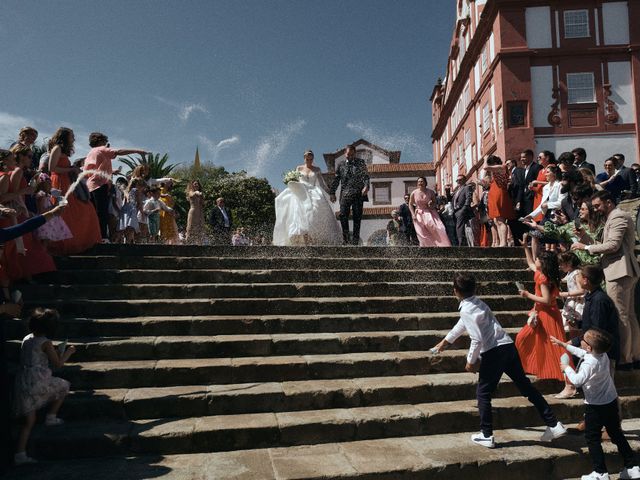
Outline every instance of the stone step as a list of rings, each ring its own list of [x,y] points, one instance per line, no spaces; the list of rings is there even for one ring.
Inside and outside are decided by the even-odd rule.
[[[319,257],[364,258],[399,257],[412,258],[435,257],[502,258],[511,257],[517,257],[524,258],[523,250],[517,247],[505,248],[488,248],[480,247],[459,249],[455,248],[381,247],[324,246],[296,247],[265,246],[253,247],[177,245],[139,244],[128,245],[118,244],[105,245],[101,244],[86,252],[84,256],[110,255],[131,256],[217,256],[232,257],[237,256],[246,258],[265,257],[300,257],[304,258]]]
[[[51,299],[46,303],[52,308],[56,308],[66,316],[96,316],[104,318],[110,318],[126,316],[178,316],[241,315],[245,316],[268,315],[281,315],[358,314],[375,314],[433,312],[456,312],[459,304],[453,296],[441,297],[418,296],[414,297],[394,297],[352,297],[286,298],[269,299],[259,298],[228,299],[208,298],[189,298],[179,299],[147,298],[135,300],[87,300],[70,298],[66,299]],[[490,295],[481,297],[492,310],[502,310],[519,311],[528,310],[533,306],[533,302],[516,295]],[[38,298],[29,299],[24,303],[27,308],[42,306]]]
[[[144,360],[69,363],[59,372],[59,376],[69,379],[74,389],[94,389],[148,387],[259,382],[275,382],[320,379],[337,379],[364,378],[376,376],[420,375],[463,371],[466,360],[466,350],[451,350],[437,356],[425,351],[379,352],[315,355],[297,355],[262,357]]]
[[[544,429],[540,426],[522,429],[497,430],[494,434],[501,447],[491,450],[471,444],[469,440],[471,432],[389,438],[337,443],[199,454],[132,456],[120,455],[97,459],[86,459],[45,462],[13,470],[6,476],[6,480],[58,480],[62,479],[123,480],[135,480],[160,477],[166,480],[205,479],[228,480],[318,480],[322,479],[351,480],[465,480],[476,479],[561,480],[582,475],[592,471],[583,435],[571,434],[550,443],[540,443],[539,438]],[[615,446],[606,441],[603,446],[607,454],[607,461],[612,471],[619,471],[621,467]],[[623,421],[623,429],[627,432],[640,432],[640,419]],[[630,438],[634,451],[640,451],[640,441],[633,434]]]
[[[74,390],[62,406],[62,417],[69,419],[106,418],[121,419],[143,419],[161,417],[187,417],[252,413],[279,412],[390,405],[409,403],[449,402],[453,399],[460,400],[471,400],[475,398],[477,377],[469,372],[422,375],[410,375],[343,379],[227,384],[209,384],[166,387],[154,387]],[[621,395],[637,395],[640,382],[640,372],[619,372],[616,376],[617,389]],[[533,380],[536,388],[545,394],[555,394],[563,387],[557,380]],[[520,395],[513,384],[505,375],[494,396],[502,398]]]
[[[525,265],[523,258],[450,258],[440,257],[396,258],[392,257],[370,258],[337,257],[333,258],[275,257],[258,257],[254,258],[232,257],[187,257],[165,256],[75,256],[56,258],[56,264],[60,270],[74,270],[78,269],[93,270],[116,269],[222,269],[245,270],[283,269],[316,270],[331,270],[337,267],[353,271],[374,269],[401,270],[426,269],[447,272],[470,270],[494,270],[498,267],[509,269],[522,269]]]
[[[438,330],[451,328],[459,319],[459,313],[432,312],[426,313],[388,314],[384,315],[369,314],[335,315],[304,315],[221,316],[149,316],[118,318],[101,318],[61,317],[56,333],[58,339],[78,337],[145,336],[164,336],[252,334],[309,333],[392,331]],[[527,318],[527,311],[493,311],[499,322],[506,328],[524,325]],[[5,320],[5,329],[7,338],[22,339],[28,332],[26,321],[18,319]]]
[[[398,282],[402,281],[421,282],[441,281],[443,274],[442,270],[433,270],[421,269],[417,270],[359,269],[357,271],[341,269],[321,270],[282,269],[262,270],[189,269],[183,270],[157,269],[145,270],[119,270],[115,269],[93,270],[81,270],[62,270],[38,276],[38,283],[72,284],[79,283],[85,284],[124,283],[156,283],[175,284],[198,283],[296,283],[357,281],[362,282]],[[473,271],[478,281],[530,281],[532,277],[530,270],[521,269],[488,269]]]
[[[476,430],[479,422],[476,401],[468,400],[450,402],[304,411],[194,417],[173,419],[167,418],[126,421],[101,421],[71,422],[56,428],[38,428],[32,439],[35,454],[44,458],[73,458],[102,456],[112,454],[171,454],[209,452],[344,442],[384,438],[417,436],[455,433]],[[543,424],[534,407],[523,398],[507,398],[494,401],[494,428],[528,428]],[[559,401],[552,400],[554,412],[560,420],[567,423],[580,421],[584,413],[584,403],[579,399]],[[622,415],[634,417],[640,415],[640,396],[621,397]]]
[[[117,359],[136,360],[264,356],[358,353],[365,352],[426,351],[445,337],[449,330],[423,330],[417,331],[320,333],[298,334],[192,336],[111,337],[69,339],[69,345],[74,345],[77,350],[72,359],[76,362],[88,362]],[[18,358],[22,337],[7,342],[7,350],[10,358]],[[459,348],[468,348],[469,340],[467,335],[459,338],[454,347]],[[506,330],[514,339],[520,328]]]
[[[124,284],[85,284],[65,285],[55,284],[25,285],[21,289],[26,298],[37,298],[41,303],[52,299],[67,299],[118,300],[156,298],[170,299],[175,298],[255,298],[282,299],[332,297],[337,298],[358,295],[364,297],[391,297],[400,298],[410,296],[452,296],[452,282],[406,282],[286,283],[259,283],[255,284],[241,283],[201,284],[193,283],[176,285],[159,283],[149,284],[128,283]],[[514,281],[502,282],[494,281],[480,283],[477,290],[479,295],[515,295],[519,292]],[[533,289],[533,282],[524,282],[529,291]]]

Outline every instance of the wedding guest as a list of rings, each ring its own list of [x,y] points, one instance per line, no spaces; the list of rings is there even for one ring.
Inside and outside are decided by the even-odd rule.
[[[188,184],[186,193],[190,206],[187,219],[186,236],[186,242],[193,244],[203,244],[205,237],[204,202],[204,198],[201,185],[199,181],[196,180]]]
[[[529,189],[534,192],[533,206],[533,210],[538,212],[535,214],[531,213],[527,214],[538,221],[544,217],[543,212],[538,211],[537,210],[543,201],[544,191],[544,187],[547,183],[547,167],[550,165],[557,167],[555,155],[551,152],[546,150],[539,153],[538,158],[539,164],[541,168],[538,172],[537,178],[529,184]],[[559,173],[556,173],[557,180],[560,180]]]
[[[636,198],[639,192],[637,179],[634,171],[630,168],[624,166],[625,160],[625,155],[621,153],[617,153],[612,156],[616,161],[617,174],[624,182],[624,186],[623,191],[629,192],[628,198]]]
[[[460,273],[455,276],[453,284],[453,293],[459,301],[460,319],[446,337],[431,350],[434,354],[438,354],[450,346],[465,332],[469,335],[470,345],[466,360],[465,370],[472,373],[479,372],[477,392],[477,402],[480,419],[480,432],[471,436],[472,442],[487,448],[495,448],[491,400],[502,376],[505,372],[514,383],[523,396],[527,398],[534,406],[547,427],[540,440],[547,442],[566,435],[567,431],[563,424],[559,422],[545,399],[532,384],[525,374],[519,355],[512,340],[499,323],[487,304],[475,296],[476,280],[471,274]]]
[[[507,224],[507,220],[514,220],[516,216],[511,198],[508,191],[509,175],[506,165],[502,165],[502,160],[498,157],[494,155],[489,155],[485,161],[485,171],[491,174],[491,182],[488,197],[488,216],[494,222],[497,239],[494,240],[494,246],[506,247],[508,245],[509,231]]]
[[[70,239],[50,243],[51,250],[60,255],[69,255],[83,252],[101,241],[100,226],[95,209],[88,199],[84,200],[79,199],[75,191],[68,192],[72,183],[71,176],[76,176],[80,174],[80,169],[72,165],[69,158],[74,152],[74,146],[75,138],[74,133],[70,128],[60,127],[49,140],[49,169],[52,181],[52,187],[60,191],[64,196],[66,193],[67,206],[61,216],[74,236]]]
[[[138,154],[145,155],[146,151],[139,149],[114,149],[110,147],[108,137],[104,134],[100,132],[94,132],[89,135],[89,144],[91,148],[84,162],[84,170],[87,172],[94,172],[87,177],[87,186],[91,195],[91,199],[97,212],[101,233],[103,243],[109,243],[110,233],[108,230],[109,218],[109,191],[112,186],[111,178],[114,173],[112,163],[116,157],[133,154]]]
[[[421,247],[438,246],[436,247],[451,246],[446,230],[436,210],[436,196],[435,192],[427,187],[427,181],[425,177],[419,177],[417,181],[417,188],[410,194],[409,207],[412,214],[412,218],[418,239]]]
[[[219,244],[228,245],[230,242],[230,234],[233,223],[231,212],[226,207],[224,198],[220,197],[216,201],[216,206],[212,208],[210,219],[210,223],[213,230],[215,243]]]
[[[602,242],[588,245],[582,242],[577,242],[572,245],[572,250],[585,250],[589,253],[602,255],[602,264],[605,276],[607,293],[612,299],[618,310],[620,321],[621,357],[617,370],[629,370],[633,368],[640,368],[640,327],[636,318],[634,299],[636,284],[640,275],[640,267],[634,253],[635,243],[635,221],[629,214],[616,207],[612,195],[607,191],[595,192],[592,198],[592,204],[594,209],[602,214],[606,219],[603,233]]]
[[[404,203],[400,205],[398,209],[404,226],[404,234],[406,238],[406,245],[416,245],[419,243],[417,237],[410,210],[409,205],[410,194],[406,193],[404,196]]]
[[[387,223],[386,232],[386,241],[387,245],[392,246],[396,246],[400,245],[400,238],[404,233],[403,223],[398,210],[393,210],[391,213],[391,220]]]
[[[537,178],[542,166],[534,161],[534,154],[532,150],[529,149],[522,152],[520,156],[521,167],[524,171],[524,181],[520,188],[522,189],[521,197],[521,205],[519,211],[520,217],[526,217],[533,211],[535,194],[534,190],[530,189],[529,187]]]
[[[172,211],[170,212],[164,209],[160,214],[160,235],[164,243],[172,245],[180,244],[180,239],[178,235],[178,230],[175,218],[176,217],[176,213],[174,209],[175,205],[175,200],[171,193],[173,185],[172,181],[160,183],[160,200]]]
[[[595,167],[593,164],[586,162],[587,156],[586,152],[583,148],[580,147],[573,149],[571,153],[574,155],[574,167],[578,169],[585,167],[589,169],[595,176]]]
[[[566,196],[568,194],[561,192],[562,184],[559,179],[560,171],[556,165],[547,165],[544,170],[545,183],[542,189],[542,196],[539,205],[527,216],[535,219],[540,218],[548,219],[552,211],[561,207],[562,201]]]
[[[469,222],[473,219],[475,215],[471,206],[473,199],[473,195],[475,188],[475,184],[467,184],[467,180],[465,174],[459,174],[456,181],[458,186],[453,195],[452,202],[456,224],[456,235],[458,246],[462,246],[465,242],[468,246],[473,247],[475,243],[472,235],[467,235],[466,232],[470,227]]]
[[[613,157],[609,157],[604,163],[604,171],[596,176],[595,180],[600,187],[610,192],[613,199],[616,204],[620,202],[622,192],[625,188],[625,182],[623,178],[616,173],[616,159]]]

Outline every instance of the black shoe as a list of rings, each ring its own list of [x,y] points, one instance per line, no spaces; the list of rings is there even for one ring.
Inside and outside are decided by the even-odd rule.
[[[633,362],[633,369],[640,370],[640,360],[637,360]]]
[[[616,371],[631,371],[634,367],[634,363],[626,363],[624,364],[619,364],[615,366]]]
[[[360,243],[360,238],[355,238],[352,240],[352,244],[355,246],[358,246]]]

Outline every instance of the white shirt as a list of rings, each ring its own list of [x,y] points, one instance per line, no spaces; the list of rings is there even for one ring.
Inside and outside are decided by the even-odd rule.
[[[558,181],[555,181],[552,186],[549,182],[543,188],[543,196],[540,204],[529,216],[533,218],[544,212],[545,214],[547,210],[553,210],[561,207],[561,202],[567,195],[567,193],[561,193],[562,182]],[[541,206],[546,202],[548,207],[545,209]]]
[[[585,398],[584,403],[594,405],[605,405],[611,403],[618,397],[613,380],[611,376],[609,359],[606,353],[598,354],[587,353],[586,351],[580,348],[568,345],[567,350],[574,355],[582,359],[579,365],[577,374],[571,367],[566,368],[564,372],[568,380],[577,387],[582,387]]]
[[[221,212],[223,216],[224,221],[224,225],[225,227],[229,227],[230,225],[229,219],[225,210],[223,207],[218,206],[218,207]]]
[[[462,300],[458,308],[460,312],[460,319],[457,323],[444,339],[449,343],[452,343],[466,331],[471,339],[471,343],[467,357],[468,364],[475,364],[480,354],[488,351],[498,346],[513,343],[513,341],[500,325],[495,316],[486,304],[475,296],[471,296]]]

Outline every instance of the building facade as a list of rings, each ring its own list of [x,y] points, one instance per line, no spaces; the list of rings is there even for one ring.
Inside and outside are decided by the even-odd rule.
[[[364,203],[363,214],[361,226],[361,238],[366,245],[382,244],[386,236],[386,226],[391,217],[391,212],[403,203],[405,193],[410,193],[416,188],[417,178],[421,176],[425,176],[430,187],[434,189],[435,179],[435,173],[432,163],[400,163],[401,152],[386,150],[363,139],[352,143],[356,148],[356,156],[365,160],[370,178],[371,186],[368,196],[370,201]],[[345,160],[346,146],[336,151],[323,154],[328,172],[323,174],[327,185],[331,185],[335,175],[335,171],[340,162]],[[339,206],[337,201],[335,205],[337,216],[339,213]],[[336,196],[339,197],[339,188]]]
[[[615,153],[624,153],[627,165],[640,160],[640,1],[570,0],[456,0],[457,18],[449,55],[446,77],[435,86],[431,98],[433,127],[432,138],[436,180],[440,193],[461,172],[473,179],[482,176],[480,168],[486,155],[495,154],[503,159],[516,158],[523,149],[549,150],[559,154],[577,147],[586,148],[589,162],[596,164],[596,171],[600,172],[605,159]]]

